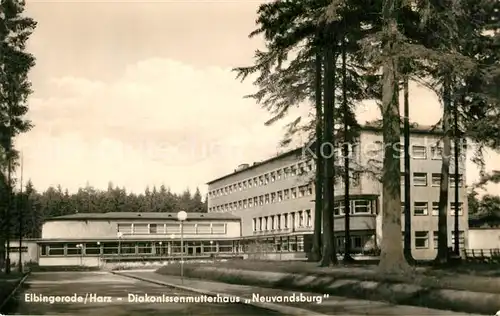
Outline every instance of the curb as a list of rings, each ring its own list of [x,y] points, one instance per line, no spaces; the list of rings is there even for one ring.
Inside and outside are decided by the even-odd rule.
[[[460,312],[489,315],[494,315],[500,308],[500,294],[476,292],[435,288],[425,288],[415,284],[395,283],[386,283],[349,279],[342,279],[328,276],[314,275],[293,274],[278,272],[264,272],[235,269],[224,269],[212,267],[196,267],[195,269],[185,272],[188,277],[197,278],[219,282],[282,289],[320,293],[327,293],[331,295],[367,300],[381,301],[399,305],[405,305]]]
[[[312,311],[294,307],[270,303],[266,303],[254,302],[250,299],[243,297],[233,295],[224,293],[218,293],[210,291],[202,290],[190,287],[154,280],[149,279],[117,272],[110,272],[113,274],[155,284],[172,288],[196,293],[213,297],[221,296],[228,297],[236,297],[240,298],[238,304],[250,305],[261,308],[282,313],[286,315],[295,316],[327,316],[326,314],[322,314],[318,313]]]
[[[25,281],[30,274],[28,271],[21,279],[20,279],[18,283],[8,296],[6,297],[4,301],[0,303],[0,311],[2,311],[2,310],[7,304]]]

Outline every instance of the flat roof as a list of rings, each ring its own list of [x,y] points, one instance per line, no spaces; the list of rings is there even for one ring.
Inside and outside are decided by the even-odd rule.
[[[300,147],[293,149],[281,154],[259,162],[255,162],[251,165],[245,168],[241,169],[237,169],[233,172],[220,177],[210,181],[205,184],[210,185],[214,183],[230,177],[253,169],[276,160],[284,158],[291,155],[301,153],[305,146],[300,146]],[[412,134],[431,135],[442,135],[442,129],[433,126],[427,125],[420,125],[412,123],[410,130]],[[361,131],[369,131],[377,133],[382,131],[381,122],[373,122],[363,125],[359,126]]]
[[[105,213],[79,213],[49,218],[47,221],[84,220],[122,220],[145,219],[159,220],[170,219],[177,220],[177,213],[157,212],[109,212]],[[234,215],[226,213],[188,213],[187,220],[239,220],[240,218]]]

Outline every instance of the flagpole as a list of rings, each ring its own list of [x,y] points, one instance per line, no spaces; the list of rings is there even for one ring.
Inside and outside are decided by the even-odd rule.
[[[24,208],[23,183],[23,154],[21,151],[21,157],[20,168],[21,172],[20,177],[20,196],[18,201],[20,201],[18,208],[19,230],[19,260],[18,264],[19,272],[23,274],[23,265],[22,256],[23,252],[22,250],[23,232]]]

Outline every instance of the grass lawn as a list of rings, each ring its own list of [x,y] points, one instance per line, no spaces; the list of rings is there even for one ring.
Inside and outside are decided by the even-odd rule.
[[[430,267],[423,267],[415,268],[412,274],[408,275],[382,275],[377,272],[376,265],[359,265],[355,264],[347,266],[337,266],[325,268],[318,267],[317,263],[305,262],[297,262],[246,260],[235,260],[224,262],[217,262],[214,264],[185,264],[184,272],[188,278],[191,270],[196,267],[204,267],[213,266],[220,268],[289,273],[294,273],[330,276],[340,279],[354,279],[370,281],[377,281],[387,283],[406,283],[419,285],[428,288],[444,288],[479,292],[496,293],[500,293],[500,275],[498,265],[472,265],[464,264],[455,268],[445,269],[437,269]],[[179,264],[173,264],[160,268],[157,272],[161,274],[179,275],[180,271]],[[206,278],[211,280],[211,275],[207,273]]]

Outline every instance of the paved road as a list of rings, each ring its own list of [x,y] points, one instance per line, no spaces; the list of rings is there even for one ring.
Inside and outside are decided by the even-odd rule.
[[[12,315],[93,315],[124,316],[133,315],[142,316],[166,314],[177,315],[282,315],[277,313],[242,304],[204,303],[136,303],[127,301],[129,293],[136,294],[143,297],[145,293],[151,296],[167,295],[175,298],[188,297],[189,293],[170,289],[144,282],[103,272],[63,272],[59,273],[38,273],[30,275],[23,287],[16,296],[16,301],[12,302],[12,310],[7,314]],[[29,302],[36,299],[29,295],[43,296],[45,300],[56,299],[62,296],[68,296],[74,301],[79,298],[80,302],[59,303],[41,302]],[[87,294],[97,294],[101,302],[92,302],[91,295]],[[87,295],[87,303],[84,302]]]

